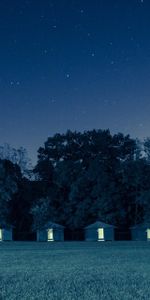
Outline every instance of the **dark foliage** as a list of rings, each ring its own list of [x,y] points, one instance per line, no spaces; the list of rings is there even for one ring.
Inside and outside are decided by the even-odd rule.
[[[148,138],[144,141],[145,153],[145,157],[142,157],[140,142],[120,133],[113,135],[110,134],[109,130],[93,130],[82,133],[67,131],[67,134],[56,134],[52,137],[48,138],[44,146],[38,150],[38,161],[34,171],[35,179],[31,181],[22,175],[18,166],[6,160],[0,160],[0,211],[1,225],[6,224],[12,224],[16,230],[16,236],[22,232],[25,236],[33,230],[40,228],[48,221],[52,221],[66,226],[68,235],[73,236],[86,225],[98,220],[118,225],[122,228],[127,227],[145,221],[150,222],[150,143]]]
[[[68,228],[76,230],[83,227],[97,219],[117,225],[124,226],[129,226],[145,220],[145,208],[148,207],[149,198],[148,193],[150,185],[149,182],[149,175],[150,169],[148,159],[140,157],[139,143],[135,140],[131,139],[129,135],[125,136],[121,133],[116,134],[112,136],[108,130],[93,130],[82,133],[69,131],[65,134],[57,134],[47,140],[44,147],[39,149],[38,162],[36,169],[40,179],[45,187],[42,199],[36,200],[36,206],[37,212],[33,208],[34,221],[36,218],[36,214],[45,221],[50,219],[56,222],[60,222]],[[41,213],[38,214],[38,203],[40,203],[40,208]],[[46,215],[44,214],[45,204],[46,202]],[[148,153],[148,141],[146,147]],[[42,201],[43,203],[43,213],[42,210]],[[45,186],[45,182],[49,183]]]

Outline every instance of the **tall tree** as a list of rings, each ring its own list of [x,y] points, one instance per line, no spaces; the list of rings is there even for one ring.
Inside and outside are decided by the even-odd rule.
[[[3,225],[5,226],[11,223],[10,222],[11,208],[10,210],[11,205],[10,204],[14,193],[15,194],[16,193],[18,189],[18,185],[17,184],[20,177],[21,179],[21,175],[19,167],[16,165],[7,160],[1,160],[0,158],[0,223],[1,227]]]
[[[47,186],[43,195],[45,197],[51,198],[51,204],[53,208],[53,212],[57,220],[69,226],[76,228],[81,226],[96,218],[100,218],[106,221],[110,221],[114,223],[119,221],[125,212],[121,203],[120,189],[117,185],[117,177],[120,169],[123,162],[134,160],[136,145],[136,141],[131,139],[129,135],[125,136],[120,133],[112,136],[108,130],[93,130],[82,133],[73,132],[69,131],[65,134],[57,134],[47,140],[44,147],[39,149],[38,163],[36,169],[40,175],[40,179],[43,183],[46,182]]]

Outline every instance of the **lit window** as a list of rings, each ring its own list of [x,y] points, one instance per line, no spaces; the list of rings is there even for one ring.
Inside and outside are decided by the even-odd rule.
[[[54,241],[53,234],[53,229],[51,228],[52,229],[48,229],[47,233],[47,237],[48,241]]]
[[[100,240],[104,241],[104,229],[102,228],[98,228],[98,241],[102,241]]]
[[[2,241],[2,229],[0,229],[0,241]]]
[[[147,229],[147,239],[150,240],[150,229]]]

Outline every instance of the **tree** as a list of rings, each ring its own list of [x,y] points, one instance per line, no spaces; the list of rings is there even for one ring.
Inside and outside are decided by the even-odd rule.
[[[144,142],[144,149],[147,161],[148,161],[149,164],[150,162],[150,138],[149,137],[145,139]]]
[[[0,158],[0,225],[6,226],[7,225],[10,223],[10,216],[11,212],[10,205],[13,195],[17,192],[18,188],[17,182],[18,184],[18,179],[21,178],[21,175],[19,167],[16,165],[7,160],[1,160]]]
[[[0,146],[0,158],[2,159],[6,159],[10,161],[14,164],[16,164],[20,167],[22,174],[26,177],[30,177],[32,176],[31,172],[32,168],[31,160],[29,159],[27,151],[25,148],[21,147],[17,149],[14,148],[9,145],[9,144],[6,143],[2,146]]]
[[[108,130],[93,130],[82,133],[67,131],[67,134],[56,134],[48,139],[45,143],[44,147],[39,149],[38,162],[36,170],[42,183],[47,187],[44,190],[43,197],[51,198],[52,202],[53,212],[56,219],[64,224],[75,228],[83,226],[91,220],[98,218],[105,220],[103,221],[119,222],[124,213],[121,203],[120,191],[117,185],[117,170],[120,169],[122,162],[133,160],[136,147],[136,142],[129,135],[125,136],[120,133],[112,136]]]
[[[134,225],[143,221],[144,215],[144,194],[148,192],[150,188],[150,168],[145,159],[138,159],[140,160],[135,160],[124,162],[120,171],[118,179],[118,186],[120,190],[121,199],[123,208],[124,208],[125,214],[126,224],[130,225],[128,226]]]
[[[42,198],[38,199],[31,209],[30,212],[31,213],[33,217],[33,221],[32,228],[37,230],[38,229],[42,229],[42,228],[50,219],[49,220],[50,210],[49,208],[50,204],[50,200],[47,196],[47,198]]]

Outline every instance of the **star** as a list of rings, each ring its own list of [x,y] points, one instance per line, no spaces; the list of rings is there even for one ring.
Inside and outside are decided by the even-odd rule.
[[[143,127],[143,123],[139,123],[139,127]]]
[[[10,85],[13,86],[19,86],[20,85],[20,81],[12,81],[14,80],[10,81]]]
[[[55,103],[57,101],[55,99],[51,99],[51,103]]]
[[[46,50],[45,48],[42,52],[42,55],[46,55],[48,52],[47,48]]]

